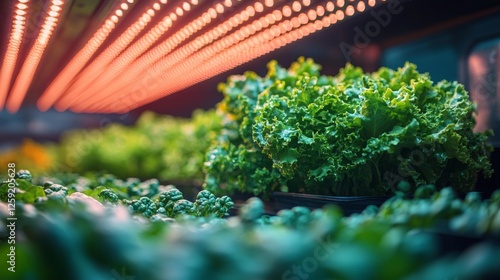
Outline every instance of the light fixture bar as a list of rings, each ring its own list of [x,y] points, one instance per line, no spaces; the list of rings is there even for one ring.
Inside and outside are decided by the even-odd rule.
[[[144,10],[134,14],[133,23],[123,28],[123,33],[103,49],[103,45],[128,7],[122,8],[135,0],[122,1],[120,5],[123,11],[114,10],[91,40],[70,62],[52,82],[38,101],[37,106],[42,110],[46,110],[53,106],[60,111],[69,109],[75,112],[124,112],[134,109],[227,71],[233,68],[357,14],[365,12],[386,0],[295,0],[289,1],[281,0],[240,1],[232,0],[221,0],[214,3],[206,3],[204,10],[196,9],[201,0],[185,0],[171,3],[170,10],[162,11],[168,0],[149,0],[136,6]],[[29,71],[24,70],[24,76],[17,76],[29,86]],[[15,102],[21,103],[24,96],[16,94],[21,101],[13,99],[11,109],[15,109]],[[162,13],[164,18],[156,20],[154,26],[148,26]],[[35,64],[35,70],[38,62],[34,63],[27,59],[25,65]],[[7,103],[10,104],[13,94],[9,94]],[[183,22],[182,17],[192,19]]]
[[[108,15],[107,19],[104,22],[85,45],[70,61],[51,83],[44,92],[37,102],[37,106],[40,110],[45,111],[49,109],[65,91],[75,76],[79,73],[108,37],[111,32],[115,29],[117,24],[121,21],[129,9],[129,5],[134,3],[135,0],[121,0],[111,9],[112,13]]]
[[[103,92],[103,88],[107,87],[111,83],[115,84],[117,82],[115,78],[118,76],[129,67],[133,67],[132,63],[141,55],[145,53],[165,32],[171,28],[176,21],[182,16],[191,10],[201,2],[197,0],[193,0],[189,1],[185,1],[174,7],[169,14],[127,49],[118,57],[108,65],[102,73],[92,84],[83,91],[70,92],[67,96],[68,98],[61,99],[56,106],[59,110],[65,110],[74,103],[76,107],[81,103],[87,101],[91,96],[93,100],[98,95]]]
[[[200,16],[183,27],[156,47],[146,53],[134,62],[130,67],[121,69],[119,79],[113,80],[113,84],[90,93],[91,99],[87,99],[80,103],[76,103],[70,108],[73,110],[87,106],[89,101],[95,102],[110,95],[111,89],[108,87],[125,87],[137,80],[137,78],[157,61],[171,52],[178,46],[204,27],[209,24],[221,14],[224,12],[225,8],[232,6],[232,0],[224,0],[213,4],[209,9]],[[179,11],[175,14],[171,14],[169,20],[171,21],[175,21],[180,11],[189,6],[183,5],[179,5],[176,11]]]
[[[147,9],[108,47],[102,52],[86,67],[82,71],[76,78],[72,85],[67,90],[65,94],[70,100],[70,102],[78,102],[85,99],[85,93],[92,84],[96,82],[103,73],[107,65],[117,57],[120,53],[124,51],[127,47],[151,21],[159,12],[158,12],[161,8],[160,2],[156,2],[149,4]],[[155,12],[154,6],[159,7]],[[56,107],[57,110],[66,109]],[[77,93],[77,98],[74,97],[74,93]],[[61,98],[64,100],[65,96]]]
[[[158,61],[151,63],[146,67],[124,72],[121,77],[107,87],[103,89],[91,99],[86,100],[86,102],[75,104],[72,109],[77,110],[81,110],[85,108],[90,104],[98,104],[104,99],[133,85],[141,85],[145,82],[144,73],[148,73],[154,68],[154,72],[161,73],[165,72],[171,67],[187,57],[191,55],[206,45],[218,40],[232,30],[255,16],[255,11],[252,4],[227,20],[201,35],[196,38],[184,46],[166,55]],[[203,27],[202,23],[207,24],[211,22],[212,17],[208,18],[208,14],[216,15],[215,11],[220,9],[220,3],[211,8],[215,12],[209,13],[210,9],[200,17],[188,24],[176,34],[182,34],[189,30],[198,30]],[[226,5],[230,5],[231,1],[224,1]],[[146,61],[143,62],[146,66]],[[178,36],[173,35],[174,38]]]
[[[171,19],[167,16],[162,20],[153,28],[150,31],[135,42],[128,48],[109,65],[106,68],[98,78],[86,92],[87,94],[83,93],[76,97],[80,100],[84,98],[89,93],[97,90],[105,84],[109,82],[118,75],[120,71],[131,63],[140,55],[144,52],[166,32],[172,25]],[[61,99],[57,105],[60,110],[64,110],[75,102],[65,101],[67,99]],[[159,10],[161,6],[156,3],[152,6],[155,10]],[[168,0],[162,0],[161,3],[166,4]],[[72,95],[68,93],[67,96],[71,97]]]
[[[8,94],[19,53],[19,52],[26,26],[26,17],[29,0],[18,0],[13,6],[13,11],[11,20],[12,22],[12,27],[7,47],[0,70],[0,110],[3,109],[6,98]]]
[[[203,80],[221,73],[266,53],[271,49],[275,49],[322,29],[323,27],[328,26],[346,18],[346,11],[340,8],[332,9],[332,0],[322,5],[319,5],[290,19],[271,26],[256,35],[251,36],[228,48],[214,49],[207,48],[196,54],[175,67],[171,72],[161,73],[161,77],[152,73],[148,80],[156,82],[145,87],[132,89],[127,95],[121,94],[115,95],[113,99],[105,100],[103,106],[106,112],[119,112],[134,109]],[[224,40],[231,40],[230,36],[225,36]],[[99,109],[93,106],[90,111]],[[191,65],[196,65],[195,69]]]
[[[7,100],[6,107],[12,114],[18,111],[30,86],[36,70],[43,54],[55,28],[58,24],[61,12],[65,2],[64,0],[51,0],[49,7],[45,12],[45,18],[34,44],[30,50],[24,63],[13,85]]]

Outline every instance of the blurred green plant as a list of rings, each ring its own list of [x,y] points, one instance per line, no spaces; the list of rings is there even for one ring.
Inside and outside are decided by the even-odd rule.
[[[76,175],[72,175],[69,181],[66,176],[64,185],[60,184],[61,180],[55,177],[32,178],[29,170],[19,170],[16,174],[15,179],[10,179],[0,183],[0,201],[7,202],[14,195],[16,203],[29,204],[41,209],[56,207],[63,209],[84,203],[94,211],[100,212],[107,206],[115,207],[120,205],[128,208],[130,213],[142,218],[154,220],[166,220],[182,215],[190,215],[195,217],[216,218],[221,218],[228,215],[228,211],[235,205],[228,196],[217,197],[205,189],[199,192],[193,202],[185,199],[183,193],[173,185],[161,185],[157,179],[152,179],[141,181],[136,178],[129,178],[125,180],[118,179],[111,175],[99,175],[95,177],[80,177]],[[14,193],[10,189],[14,188]]]
[[[240,210],[239,215],[224,219],[180,214],[173,219],[141,220],[124,205],[103,203],[100,211],[92,210],[90,202],[42,204],[29,202],[20,199],[16,205],[15,273],[2,269],[0,275],[1,279],[110,279],[121,275],[136,279],[188,280],[207,279],[375,279],[496,279],[500,270],[500,247],[496,241],[500,234],[500,191],[495,192],[490,199],[484,200],[476,193],[471,193],[463,200],[456,197],[451,187],[436,191],[434,186],[427,185],[419,188],[411,199],[400,193],[380,207],[369,207],[362,213],[345,218],[335,205],[312,211],[301,207],[281,211],[275,216],[264,216],[264,206],[260,198],[251,198]],[[11,248],[4,240],[9,234],[5,222],[9,216],[8,207],[2,198],[0,205],[0,261],[6,265]],[[454,238],[458,234],[475,240],[464,248],[443,251],[439,232],[448,234],[444,238]],[[206,190],[198,196],[198,210],[202,212],[215,200]],[[168,194],[169,199],[180,201],[182,195],[176,192]],[[54,191],[63,189],[50,183],[41,188]],[[98,183],[113,184],[112,177],[100,178]],[[27,179],[17,178],[17,185],[30,184]],[[152,189],[151,194],[157,191],[153,180],[146,184]],[[67,186],[69,192],[76,187]]]
[[[83,174],[87,172],[105,172],[113,174],[120,178],[136,177],[144,179],[154,177],[163,181],[188,180],[199,180],[203,178],[202,170],[205,154],[211,142],[220,131],[221,121],[213,110],[206,111],[198,110],[193,113],[192,119],[186,119],[160,115],[150,112],[143,113],[135,125],[129,126],[113,123],[106,127],[100,129],[86,130],[77,130],[66,133],[62,138],[60,145],[60,158],[67,171]]]

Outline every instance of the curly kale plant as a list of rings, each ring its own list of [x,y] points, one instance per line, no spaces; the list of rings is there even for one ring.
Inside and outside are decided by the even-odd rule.
[[[265,193],[271,190],[287,190],[287,179],[281,175],[279,170],[273,166],[273,162],[262,150],[253,139],[256,109],[259,95],[276,81],[282,81],[292,87],[302,74],[308,73],[312,75],[319,75],[319,66],[313,63],[311,59],[301,59],[292,65],[289,70],[279,67],[276,61],[271,61],[268,65],[269,73],[263,78],[252,72],[247,72],[242,76],[230,76],[226,84],[220,84],[219,89],[224,95],[224,99],[218,105],[218,112],[223,120],[223,127],[219,136],[208,151],[204,169],[206,175],[204,187],[214,193],[231,193],[237,190],[257,194]],[[327,81],[328,77],[323,77],[322,81]]]
[[[231,77],[226,85],[220,87],[226,96],[220,106],[232,124],[233,138],[226,137],[210,152],[206,168],[206,186],[210,189],[220,186],[256,193],[283,190],[319,194],[348,195],[377,195],[390,193],[400,182],[405,181],[411,185],[434,184],[439,188],[450,185],[461,191],[471,190],[475,184],[477,173],[481,171],[488,177],[492,172],[488,156],[491,148],[487,143],[488,133],[473,133],[475,122],[473,115],[475,108],[463,86],[456,82],[443,81],[434,84],[427,73],[418,73],[415,65],[408,63],[396,71],[384,67],[371,75],[349,64],[335,77],[319,76],[320,66],[309,60],[300,59],[287,70],[280,67],[274,62],[269,63],[269,73],[263,79],[250,72],[243,77]]]

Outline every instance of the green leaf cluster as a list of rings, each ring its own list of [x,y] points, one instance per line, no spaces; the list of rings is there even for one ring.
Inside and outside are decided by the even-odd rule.
[[[228,215],[228,211],[234,207],[232,199],[226,196],[218,197],[206,190],[200,191],[193,202],[185,199],[182,192],[173,185],[161,186],[156,178],[142,181],[136,178],[129,178],[125,180],[117,179],[111,175],[100,175],[93,177],[64,176],[72,179],[67,181],[65,186],[55,182],[63,182],[56,177],[50,178],[44,177],[43,180],[37,177],[32,180],[31,173],[27,170],[21,170],[16,174],[15,185],[15,199],[17,203],[33,205],[40,209],[54,209],[60,211],[69,207],[87,207],[97,211],[118,206],[124,206],[128,208],[131,214],[135,214],[156,221],[167,221],[178,216],[187,215],[195,217],[216,218],[221,218]],[[9,201],[9,181],[0,184],[0,201]]]
[[[123,202],[129,205],[130,213],[140,213],[153,220],[161,220],[165,218],[171,218],[186,215],[197,217],[216,218],[221,218],[229,214],[228,212],[234,205],[233,201],[227,196],[218,197],[206,190],[203,190],[199,192],[194,203],[184,198],[182,192],[172,186],[169,190],[160,193],[153,198],[143,197],[129,201],[130,200],[124,200]],[[101,191],[101,195],[108,195],[104,194]]]
[[[425,184],[433,184],[440,188],[450,185],[463,192],[471,190],[474,186],[478,172],[483,172],[488,177],[492,173],[489,155],[492,147],[486,143],[490,132],[477,133],[472,130],[475,124],[473,115],[475,108],[463,86],[456,82],[441,81],[435,84],[427,74],[418,72],[415,65],[408,63],[395,71],[384,67],[373,73],[364,73],[361,69],[348,64],[335,76],[322,76],[319,72],[321,67],[309,59],[301,58],[288,69],[281,68],[275,61],[269,62],[267,76],[260,77],[254,73],[230,77],[227,82],[219,87],[225,97],[219,105],[219,110],[226,119],[222,135],[209,151],[205,168],[206,175],[205,186],[213,192],[238,190],[258,194],[277,190],[332,195],[380,195],[392,193],[398,184],[404,181],[414,187]]]
[[[420,279],[497,279],[499,271],[500,247],[496,241],[500,235],[500,192],[495,192],[490,199],[484,200],[476,193],[469,193],[465,199],[458,198],[450,187],[437,191],[434,186],[428,185],[419,188],[411,199],[399,194],[378,208],[370,207],[360,214],[344,217],[338,207],[330,206],[312,211],[303,207],[284,210],[274,216],[263,216],[263,201],[254,197],[241,207],[239,215],[227,219],[185,218],[178,217],[170,223],[150,222],[135,219],[123,205],[107,208],[102,212],[85,211],[76,207],[41,208],[22,203],[16,204],[16,273],[1,269],[0,278],[5,279],[155,279],[243,279]],[[0,238],[7,237],[3,223],[9,215],[6,204],[0,201]],[[7,263],[11,245],[0,241],[0,261]],[[444,250],[443,246],[458,237],[467,238],[469,244],[453,243],[453,250]],[[199,205],[210,205],[213,198],[208,192],[199,195]],[[181,201],[182,194],[173,191],[164,197]]]
[[[227,83],[220,83],[218,89],[225,97],[217,106],[217,112],[222,120],[222,128],[216,140],[209,149],[204,167],[205,178],[204,187],[215,193],[232,193],[236,190],[256,194],[266,193],[270,190],[287,190],[286,179],[281,174],[279,170],[273,166],[273,162],[262,150],[257,144],[253,137],[257,103],[259,95],[276,81],[280,80],[292,86],[301,74],[307,73],[318,75],[320,67],[311,60],[301,58],[287,70],[280,67],[275,60],[268,64],[268,74],[263,78],[252,72],[247,72],[241,76],[232,76],[228,78]]]
[[[58,149],[61,163],[59,170],[83,174],[87,172],[108,172],[120,178],[137,177],[142,179],[154,177],[164,181],[189,180],[203,180],[202,169],[206,152],[213,138],[217,135],[220,128],[221,122],[214,110],[205,111],[196,110],[190,119],[159,115],[152,112],[144,112],[133,126],[128,126],[117,123],[113,123],[101,128],[89,130],[76,130],[65,133],[62,138]]]

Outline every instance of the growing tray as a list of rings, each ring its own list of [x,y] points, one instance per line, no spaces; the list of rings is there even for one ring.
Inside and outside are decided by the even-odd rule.
[[[302,206],[314,209],[321,208],[326,205],[338,205],[346,216],[354,213],[361,213],[367,206],[372,205],[379,206],[391,197],[389,196],[335,196],[317,195],[294,193],[274,192],[270,195],[273,202],[273,207],[276,212],[283,209],[289,209],[296,206]]]

